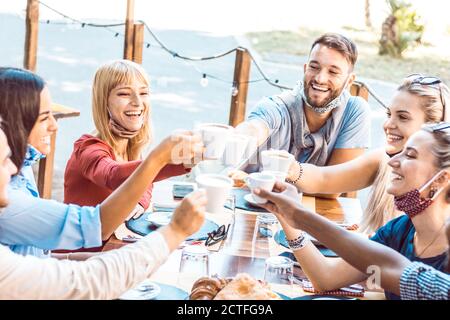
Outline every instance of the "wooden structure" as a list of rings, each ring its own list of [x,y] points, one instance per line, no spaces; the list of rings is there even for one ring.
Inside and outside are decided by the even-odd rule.
[[[134,23],[134,16],[135,0],[127,0],[127,6],[125,24],[124,52],[123,57],[124,59],[133,61],[137,63],[142,64],[143,51],[144,37],[144,33],[145,29],[143,23]]]
[[[246,104],[250,74],[251,58],[249,52],[244,48],[237,48],[235,62],[234,77],[233,82],[236,90],[238,90],[236,95],[232,95],[231,100],[229,121],[229,125],[234,127],[245,120]]]

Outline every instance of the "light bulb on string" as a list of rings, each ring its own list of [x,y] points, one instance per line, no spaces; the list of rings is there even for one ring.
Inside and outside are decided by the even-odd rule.
[[[208,86],[209,80],[207,79],[206,74],[203,74],[203,75],[200,81],[200,85],[203,87],[207,87]]]
[[[239,92],[239,91],[236,84],[233,84],[233,86],[231,90],[231,93],[233,97],[237,96]]]

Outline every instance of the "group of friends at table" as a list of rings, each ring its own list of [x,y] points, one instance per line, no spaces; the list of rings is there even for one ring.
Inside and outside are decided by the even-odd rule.
[[[409,75],[399,85],[386,111],[384,148],[367,151],[370,137],[370,107],[361,97],[350,96],[348,89],[355,79],[354,68],[358,57],[356,45],[349,39],[339,34],[324,34],[312,44],[302,80],[292,90],[261,99],[235,131],[250,136],[259,148],[269,140],[272,148],[287,151],[295,157],[285,182],[277,182],[272,190],[254,190],[255,194],[269,201],[262,207],[275,214],[284,230],[291,249],[305,274],[318,291],[331,290],[362,281],[368,277],[368,267],[379,267],[381,284],[388,299],[449,299],[450,181],[450,90],[439,78],[420,74]],[[186,238],[198,231],[204,222],[207,197],[203,190],[195,191],[184,198],[174,212],[170,223],[136,242],[115,250],[100,252],[103,245],[123,222],[142,213],[150,207],[153,182],[188,173],[202,158],[203,140],[191,130],[175,131],[144,156],[142,151],[151,141],[151,88],[149,78],[141,66],[130,61],[120,60],[105,63],[96,72],[92,88],[92,114],[96,130],[82,135],[75,143],[64,175],[64,203],[40,198],[31,166],[50,153],[50,137],[58,128],[52,113],[49,88],[39,75],[19,68],[0,67],[0,299],[114,299],[149,277]],[[345,192],[357,191],[369,187],[373,188],[357,232],[349,232],[306,208],[299,202],[298,192],[324,197],[336,197]],[[340,258],[327,258],[310,242],[309,234],[337,253]]]

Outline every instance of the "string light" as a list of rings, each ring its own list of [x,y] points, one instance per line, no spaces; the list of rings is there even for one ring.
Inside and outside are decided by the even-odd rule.
[[[234,83],[231,90],[231,95],[234,97],[238,95],[239,91],[237,87],[237,85],[238,84]]]
[[[203,61],[221,58],[239,50],[246,50],[252,62],[262,77],[261,79],[252,80],[238,83],[233,83],[232,92],[232,96],[237,96],[238,92],[237,84],[244,83],[251,83],[263,81],[270,85],[278,88],[281,90],[292,90],[292,88],[284,85],[280,85],[278,79],[273,81],[269,78],[268,78],[251,53],[246,48],[238,47],[213,56],[201,57],[190,57],[181,55],[165,46],[153,32],[144,21],[140,20],[138,22],[143,24],[149,33],[160,47],[154,45],[152,46],[162,49],[170,54],[175,58],[187,61]],[[115,38],[120,35],[125,36],[123,35],[109,27],[116,27],[125,25],[125,23],[103,24],[88,23],[70,17],[62,13],[40,1],[37,2],[64,18],[72,21],[72,23],[77,23],[83,28],[86,26],[103,28],[115,34]],[[378,97],[368,85],[364,84],[369,93],[379,104],[385,108],[387,108],[385,103]],[[209,80],[206,73],[202,73],[202,77],[200,81],[201,86],[204,87],[208,86]],[[224,82],[230,83],[230,82],[208,74],[208,77]],[[150,48],[150,43],[146,43],[146,47]],[[50,20],[46,20],[46,24],[50,24]],[[57,22],[53,24],[63,24]]]
[[[140,20],[136,22],[144,24],[145,28],[157,43],[160,47],[153,45],[153,46],[168,52],[175,58],[187,61],[203,61],[217,59],[233,53],[238,50],[246,50],[245,48],[237,47],[217,55],[204,57],[190,57],[181,55],[165,46],[153,32],[144,21]],[[101,27],[113,33],[116,38],[120,35],[124,36],[125,35],[109,28],[111,27],[122,26],[126,23],[104,24],[89,23],[69,17],[69,16],[49,6],[40,0],[39,3],[55,13],[65,18],[70,20],[74,23],[80,24],[83,29],[84,26],[97,27]],[[290,88],[278,85],[277,85],[267,78],[251,54],[247,51],[258,70],[261,74],[263,78],[244,82],[249,83],[265,81],[270,85],[283,89],[290,89]],[[232,83],[230,81],[221,79],[218,77],[204,73],[195,68],[195,69],[203,75],[199,83],[205,88],[209,83],[209,78],[228,83]],[[152,45],[149,43],[145,43],[146,48],[150,48]],[[49,19],[46,23],[50,23]],[[54,23],[55,24],[59,24],[58,22]]]
[[[203,74],[203,75],[200,81],[200,85],[203,87],[207,87],[209,83],[209,81],[206,75],[207,74]]]

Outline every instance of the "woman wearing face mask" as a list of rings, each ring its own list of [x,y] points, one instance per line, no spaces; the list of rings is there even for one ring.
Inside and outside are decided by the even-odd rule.
[[[184,239],[199,230],[203,223],[206,200],[204,192],[199,190],[185,198],[176,210],[169,225],[161,228],[135,243],[116,250],[111,251],[82,262],[66,261],[60,261],[53,259],[41,259],[31,256],[24,257],[14,253],[7,247],[0,244],[0,300],[13,299],[115,299],[128,290],[134,287],[149,277],[167,258],[171,251],[177,248]],[[7,190],[11,175],[17,173],[17,169],[10,158],[11,153],[4,133],[0,128],[0,209],[0,218],[7,209],[9,200]],[[143,165],[138,168],[131,178],[124,183],[124,188],[131,188],[136,176],[143,174],[146,170],[145,160]],[[33,214],[38,215],[40,208],[36,207]],[[0,219],[0,229],[4,221]]]
[[[150,122],[151,108],[149,98],[150,83],[147,75],[141,66],[128,60],[116,60],[101,66],[97,71],[94,79],[92,95],[92,110],[96,131],[91,135],[86,133],[74,143],[74,150],[67,164],[64,181],[64,202],[82,205],[95,205],[101,202],[127,178],[137,167],[141,162],[143,149],[150,141]],[[174,165],[168,164],[159,172],[153,181],[158,181],[173,176],[184,174],[186,170],[183,165]],[[152,186],[151,184],[130,216],[142,214],[144,210],[148,208],[150,203]]]
[[[99,247],[127,217],[158,173],[167,165],[174,161],[178,163],[191,161],[200,157],[194,151],[203,149],[201,142],[189,132],[176,134],[163,140],[141,163],[139,174],[132,175],[125,186],[118,189],[97,206],[93,207],[59,203],[55,201],[40,199],[32,171],[31,164],[50,151],[49,137],[56,129],[56,124],[51,112],[51,101],[48,89],[40,77],[28,71],[14,68],[0,68],[0,115],[4,121],[4,129],[12,151],[12,162],[21,170],[12,178],[9,188],[10,205],[4,209],[0,218],[0,243],[7,245],[15,252],[25,255],[29,254],[41,257],[49,256],[49,250],[64,248],[73,250],[83,247]],[[179,159],[173,159],[172,151],[181,146],[185,147]]]
[[[386,225],[378,230],[371,240],[385,245],[393,249],[412,261],[420,262],[431,266],[440,271],[446,271],[446,254],[448,247],[445,230],[445,222],[450,216],[450,126],[447,122],[436,125],[428,125],[411,136],[407,142],[403,151],[390,159],[388,163],[392,170],[387,188],[387,192],[393,196],[396,208],[406,214],[391,221]],[[312,282],[316,290],[321,291],[331,290],[362,281],[367,278],[366,274],[357,270],[341,258],[327,258],[321,255],[317,248],[308,240],[303,232],[290,226],[300,227],[295,219],[301,219],[307,210],[291,200],[298,198],[296,192],[291,192],[272,198],[262,191],[256,191],[257,195],[265,196],[273,202],[263,206],[277,215],[286,233],[287,238],[296,258],[305,273]],[[397,295],[386,291],[386,296],[390,299],[398,299]],[[317,225],[312,227],[318,232],[322,229]]]
[[[386,136],[386,150],[377,150],[371,151],[351,161],[338,165],[322,167],[303,163],[295,163],[291,166],[288,176],[288,181],[292,182],[300,190],[308,194],[328,193],[338,195],[342,193],[360,190],[370,186],[373,186],[360,226],[360,231],[368,234],[372,233],[402,212],[395,211],[393,197],[386,192],[386,187],[391,169],[388,165],[389,158],[402,151],[407,140],[413,133],[417,132],[424,123],[436,123],[450,118],[450,89],[437,78],[418,75],[413,75],[406,78],[399,88],[390,105],[387,109],[387,118],[384,124],[384,129]]]

